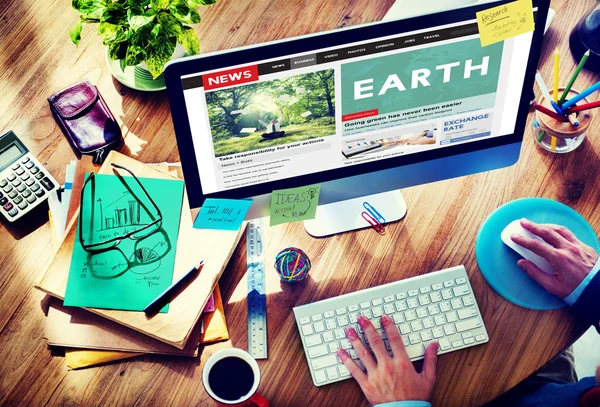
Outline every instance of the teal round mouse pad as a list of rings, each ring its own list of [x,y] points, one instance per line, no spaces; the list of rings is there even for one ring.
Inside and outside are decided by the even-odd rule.
[[[593,229],[583,217],[571,208],[559,202],[543,198],[523,198],[508,203],[498,208],[486,219],[481,227],[476,240],[476,258],[481,272],[486,280],[495,291],[510,302],[528,308],[539,310],[547,310],[559,308],[566,305],[563,300],[547,292],[535,281],[528,276],[516,263],[523,258],[503,243],[500,236],[505,227],[514,220],[526,218],[537,223],[551,223],[566,226],[576,235],[578,239],[600,252],[600,245]]]

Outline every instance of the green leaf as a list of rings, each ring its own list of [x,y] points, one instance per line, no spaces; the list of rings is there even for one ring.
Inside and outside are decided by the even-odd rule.
[[[126,61],[125,59],[120,59],[119,62],[120,68],[123,73],[126,67],[127,66]]]
[[[156,16],[156,11],[151,9],[150,9],[143,13],[139,15],[135,15],[130,8],[127,12],[127,18],[130,26],[133,31],[136,31],[147,24],[148,24],[154,20]]]
[[[125,60],[127,66],[134,66],[144,61],[144,50],[142,47],[131,45],[127,47],[127,52]]]
[[[109,57],[113,60],[121,59],[125,58],[128,46],[126,42],[121,42],[119,43],[111,44],[107,47],[109,47]]]
[[[149,70],[155,80],[163,72],[164,66],[170,59],[175,49],[176,43],[176,38],[168,38],[161,36],[156,40],[151,42],[144,53],[146,53],[145,60]]]
[[[141,28],[137,31],[133,33],[128,41],[132,45],[136,45],[142,48],[144,48],[147,46],[151,39],[150,29],[149,26],[146,26]]]
[[[71,40],[75,45],[78,45],[81,39],[82,26],[82,22],[80,21],[77,25],[72,28],[69,33]]]
[[[198,37],[195,31],[190,27],[184,25],[182,34],[177,37],[178,41],[187,52],[190,55],[195,55],[199,53],[200,49],[200,42]]]
[[[118,25],[113,24],[105,22],[100,22],[98,25],[97,31],[98,35],[105,37],[108,36],[113,35],[118,31],[119,27]]]
[[[101,17],[106,7],[106,6],[102,0],[80,0],[80,6],[78,10],[80,14],[88,20],[99,20]]]
[[[171,0],[150,0],[150,3],[153,9],[154,8],[156,10],[167,9],[169,5],[170,1]]]
[[[190,24],[195,24],[200,22],[200,16],[198,12],[193,8],[189,7],[186,0],[177,0],[170,5],[169,9],[172,15],[174,15],[177,19],[183,23]]]
[[[183,31],[182,25],[177,19],[177,18],[170,14],[165,12],[162,12],[157,15],[157,19],[162,27],[162,31],[166,37],[176,37],[180,35]]]
[[[155,25],[154,26],[151,31],[151,37],[155,39],[156,39],[161,31],[161,27],[162,27],[160,23],[159,23]]]
[[[103,40],[103,45],[109,45],[124,42],[128,41],[127,40],[127,34],[125,30],[121,27],[115,33],[105,36]]]
[[[105,8],[100,19],[100,22],[104,22],[116,25],[124,25],[128,24],[127,19],[127,10],[122,3],[114,2],[116,3],[111,3],[107,6]]]
[[[205,5],[211,5],[216,3],[216,0],[188,0],[188,4],[190,7],[194,7],[194,8]]]

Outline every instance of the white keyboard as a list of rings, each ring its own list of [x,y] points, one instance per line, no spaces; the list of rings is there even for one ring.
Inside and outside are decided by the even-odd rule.
[[[345,328],[354,327],[368,347],[366,339],[357,323],[357,316],[362,314],[369,318],[384,340],[386,347],[391,356],[389,344],[380,323],[380,317],[386,313],[393,319],[400,331],[407,353],[412,361],[423,359],[425,349],[429,343],[435,340],[439,342],[439,355],[488,342],[488,336],[464,266],[457,266],[451,268],[343,295],[293,308],[313,382],[317,386],[321,386],[350,378],[350,374],[335,353],[340,347],[347,350],[353,359],[364,369],[345,334]]]

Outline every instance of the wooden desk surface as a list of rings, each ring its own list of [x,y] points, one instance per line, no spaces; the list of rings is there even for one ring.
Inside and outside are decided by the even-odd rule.
[[[589,139],[574,154],[555,155],[536,149],[528,126],[519,164],[503,169],[403,190],[409,208],[407,218],[390,226],[383,238],[370,229],[319,240],[308,237],[300,224],[287,224],[267,231],[267,259],[286,246],[302,247],[314,261],[310,280],[295,286],[281,285],[273,272],[268,277],[269,359],[261,362],[263,380],[259,390],[276,406],[363,406],[367,403],[352,380],[318,389],[312,385],[291,310],[293,306],[460,264],[466,266],[491,339],[488,344],[440,357],[434,406],[475,406],[490,400],[533,373],[577,337],[582,330],[574,325],[569,311],[536,312],[515,306],[502,299],[486,284],[477,267],[474,252],[475,237],[480,224],[498,205],[525,196],[541,196],[561,201],[581,213],[599,231],[600,212],[595,209],[600,199],[599,130],[592,128]],[[15,228],[3,220],[0,241],[0,403],[10,405],[212,405],[201,385],[202,362],[217,349],[230,346],[247,347],[245,287],[245,244],[243,239],[221,281],[232,341],[204,348],[201,359],[148,356],[100,367],[68,372],[63,358],[51,356],[43,338],[43,315],[40,304],[45,297],[33,288],[53,253],[49,225],[45,224],[25,236],[26,224]],[[82,43],[77,48],[69,42],[68,31],[78,18],[67,1],[8,0],[0,2],[0,107],[0,131],[14,130],[60,182],[64,180],[65,164],[75,157],[52,117],[45,99],[52,93],[86,76],[97,85],[122,125],[130,155],[147,162],[176,161],[178,156],[166,94],[137,93],[113,81],[105,62],[105,52],[93,26],[84,27]],[[220,0],[217,5],[203,11],[203,23],[198,27],[203,51],[212,51],[382,19],[394,0],[247,1]],[[577,21],[597,3],[592,0],[552,0],[558,15],[546,37],[540,64],[544,77],[551,78],[551,54],[556,46],[562,51],[561,84],[566,82],[575,64],[568,50],[568,34]],[[579,89],[599,79],[585,71],[576,82]]]

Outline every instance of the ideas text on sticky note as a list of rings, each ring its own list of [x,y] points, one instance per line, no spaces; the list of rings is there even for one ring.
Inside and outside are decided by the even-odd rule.
[[[314,219],[319,199],[320,191],[320,185],[312,185],[308,186],[273,191],[271,196],[270,213],[270,224],[271,226],[289,222],[304,220]]]

